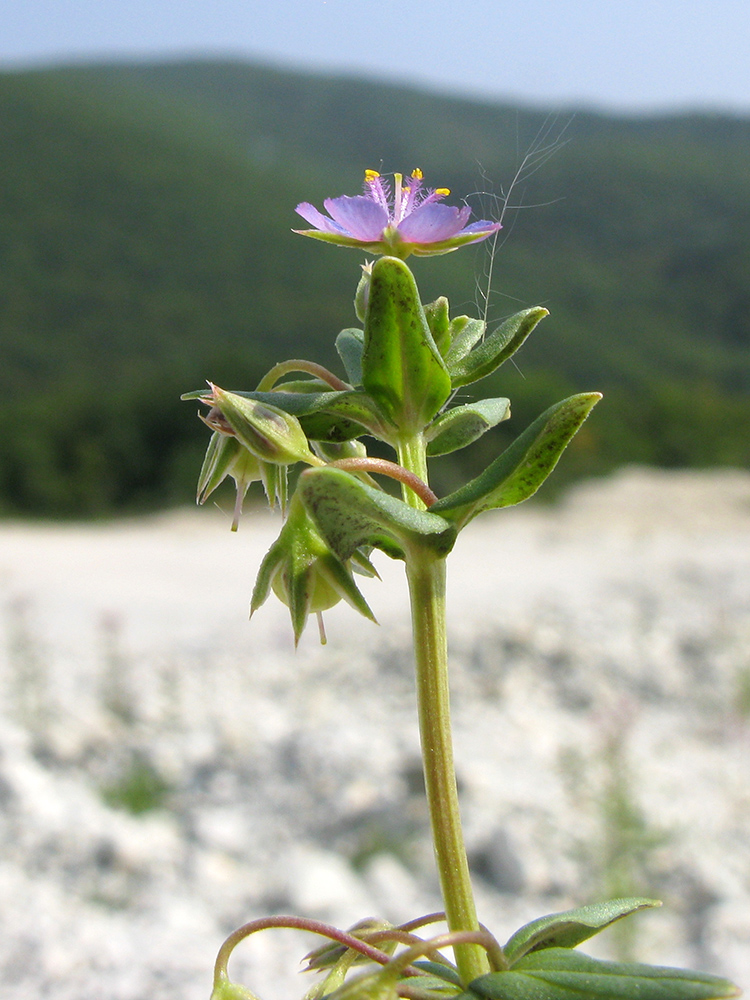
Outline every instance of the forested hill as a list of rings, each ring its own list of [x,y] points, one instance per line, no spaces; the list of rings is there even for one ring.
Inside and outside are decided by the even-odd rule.
[[[295,203],[358,190],[365,167],[424,171],[427,183],[467,195],[478,213],[497,212],[520,168],[505,217],[505,238],[494,260],[492,318],[538,302],[552,312],[518,356],[518,368],[504,367],[491,388],[515,401],[513,423],[486,436],[462,461],[479,462],[561,393],[600,388],[608,394],[566,464],[569,472],[596,472],[630,460],[672,465],[749,464],[750,440],[750,119],[700,115],[631,119],[483,104],[359,80],[295,74],[252,65],[204,62],[84,67],[0,75],[0,364],[5,390],[0,401],[0,509],[7,512],[102,513],[188,500],[206,433],[177,395],[209,378],[232,387],[249,387],[270,364],[292,353],[335,362],[331,344],[337,330],[354,322],[350,303],[361,257],[293,236]],[[457,312],[471,311],[488,262],[481,247],[414,264],[425,300],[446,292]],[[444,458],[443,480],[450,482],[453,469]]]

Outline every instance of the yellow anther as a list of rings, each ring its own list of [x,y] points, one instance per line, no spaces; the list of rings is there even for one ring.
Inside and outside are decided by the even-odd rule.
[[[423,171],[419,168],[415,168],[412,172],[411,177],[418,180],[423,180]]]
[[[450,189],[446,188],[435,188],[435,194],[442,196],[446,196],[450,195]]]
[[[369,169],[365,171],[365,182],[370,183],[378,179],[380,175],[377,171]]]

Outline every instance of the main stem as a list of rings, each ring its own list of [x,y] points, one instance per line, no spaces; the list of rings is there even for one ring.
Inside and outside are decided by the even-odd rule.
[[[414,549],[407,554],[407,576],[409,584],[415,658],[419,723],[427,801],[429,809],[434,847],[448,926],[451,931],[475,931],[479,928],[461,823],[454,763],[450,711],[445,604],[446,561],[427,549]],[[457,966],[464,985],[491,970],[486,952],[479,944],[466,943],[454,946]],[[399,449],[400,463],[423,477],[427,475],[424,445],[421,439]],[[421,503],[417,498],[409,498],[414,505]]]

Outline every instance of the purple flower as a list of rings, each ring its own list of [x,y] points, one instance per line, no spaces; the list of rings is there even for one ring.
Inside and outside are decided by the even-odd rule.
[[[329,215],[325,215],[309,203],[300,203],[295,211],[316,228],[294,232],[341,246],[355,247],[375,253],[388,254],[404,259],[410,255],[427,256],[447,253],[463,245],[484,240],[501,228],[500,223],[482,220],[466,225],[471,212],[469,205],[459,208],[442,204],[442,199],[451,193],[447,188],[423,189],[421,170],[416,169],[406,181],[400,173],[394,174],[393,192],[388,182],[372,169],[365,172],[364,194],[326,199],[323,204]]]

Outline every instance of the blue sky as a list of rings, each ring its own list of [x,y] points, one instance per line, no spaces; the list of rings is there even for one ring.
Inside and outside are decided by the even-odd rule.
[[[0,66],[5,68],[96,59],[217,55],[260,60],[285,66],[349,72],[451,92],[549,105],[582,105],[611,110],[642,112],[694,108],[750,112],[750,3],[746,0],[613,0],[515,0],[376,0],[180,0],[4,0],[0,46]]]

